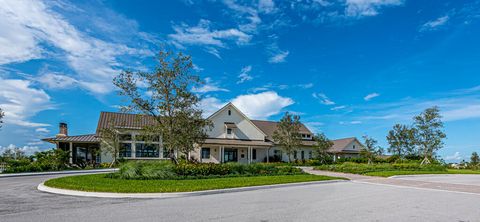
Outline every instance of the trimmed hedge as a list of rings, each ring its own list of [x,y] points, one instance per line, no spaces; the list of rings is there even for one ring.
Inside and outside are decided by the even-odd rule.
[[[399,163],[389,164],[385,163],[377,164],[367,164],[346,162],[346,163],[330,165],[317,166],[315,169],[349,173],[360,174],[365,174],[370,172],[391,171],[446,171],[447,169],[444,165],[432,164],[422,165],[415,163]]]
[[[300,169],[290,166],[281,166],[274,164],[257,163],[253,164],[249,164],[229,163],[225,164],[205,163],[182,163],[175,165],[167,161],[128,161],[120,166],[119,172],[111,175],[113,177],[117,177],[123,179],[183,179],[206,178],[245,176],[276,175],[283,175],[304,174]]]

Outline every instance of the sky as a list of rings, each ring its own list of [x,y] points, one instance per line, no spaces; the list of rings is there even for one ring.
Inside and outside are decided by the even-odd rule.
[[[118,111],[118,107],[128,102],[118,94],[111,80],[123,70],[150,71],[155,67],[155,55],[162,49],[191,55],[195,72],[205,82],[204,86],[191,89],[202,98],[201,107],[209,114],[231,101],[252,119],[277,120],[287,111],[301,116],[301,120],[314,132],[323,132],[331,139],[368,135],[378,140],[381,146],[387,148],[386,135],[395,123],[412,124],[412,117],[433,106],[440,107],[447,136],[444,147],[439,153],[448,163],[467,159],[473,151],[480,152],[480,1],[444,0],[357,0],[235,1],[231,0],[181,1],[56,1],[0,0],[0,106],[5,112],[4,124],[0,131],[0,151],[17,146],[28,153],[53,148],[52,144],[41,142],[41,138],[54,136],[58,131],[58,122],[68,122],[70,135],[94,133],[100,111]]]

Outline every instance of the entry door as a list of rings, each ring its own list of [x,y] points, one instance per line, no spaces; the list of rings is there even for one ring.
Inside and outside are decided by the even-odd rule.
[[[237,162],[238,160],[237,156],[238,152],[237,149],[235,149],[225,148],[224,151],[224,161],[227,162]]]

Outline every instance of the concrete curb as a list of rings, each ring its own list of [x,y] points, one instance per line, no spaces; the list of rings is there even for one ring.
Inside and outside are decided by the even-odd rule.
[[[321,184],[325,184],[341,182],[348,182],[348,180],[328,180],[324,181],[319,181],[305,182],[295,183],[279,184],[271,185],[255,186],[234,188],[211,190],[188,192],[164,193],[121,193],[99,192],[90,192],[71,190],[55,188],[46,186],[42,183],[38,185],[37,189],[43,192],[65,195],[87,197],[112,198],[150,198],[161,199],[172,198],[207,195],[238,192],[258,190],[267,189],[288,187],[308,185]]]
[[[52,175],[71,174],[80,174],[99,173],[110,172],[114,172],[119,169],[114,168],[112,169],[108,168],[110,169],[103,169],[83,170],[77,170],[59,171],[41,172],[21,173],[4,174],[0,174],[0,179],[2,178],[15,177],[34,176],[48,175]]]

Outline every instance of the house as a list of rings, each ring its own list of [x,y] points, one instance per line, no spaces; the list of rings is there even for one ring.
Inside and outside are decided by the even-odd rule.
[[[229,162],[251,163],[256,162],[267,162],[275,159],[278,160],[287,161],[288,157],[274,141],[272,137],[277,127],[278,122],[250,119],[231,103],[229,103],[207,118],[213,123],[213,128],[207,132],[208,137],[202,145],[189,154],[191,158],[204,162],[222,163]],[[95,161],[96,162],[111,162],[111,156],[101,151],[99,136],[100,129],[113,127],[119,130],[122,150],[118,156],[127,159],[166,159],[168,153],[163,150],[160,137],[153,141],[146,142],[141,133],[141,128],[155,123],[152,116],[109,112],[101,112],[97,127],[97,132],[93,134],[72,136],[68,135],[67,123],[60,123],[59,132],[55,137],[42,140],[55,144],[58,149],[70,151],[70,162],[75,163]],[[332,140],[334,144],[330,150],[335,159],[358,156],[363,145],[355,138],[345,138],[347,139]],[[312,147],[315,143],[313,133],[302,123],[300,130],[302,139],[301,146],[290,158],[300,160],[307,160],[313,158]]]

